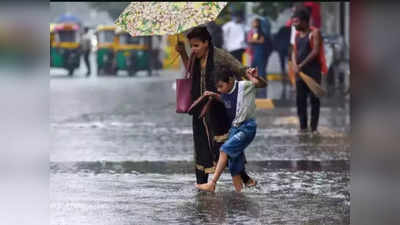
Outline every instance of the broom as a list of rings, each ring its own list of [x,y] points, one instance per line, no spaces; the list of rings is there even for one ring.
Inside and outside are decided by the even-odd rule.
[[[288,61],[288,76],[291,83],[294,88],[295,86],[295,75],[293,70],[292,63],[291,61]]]
[[[325,95],[326,95],[326,90],[323,89],[314,79],[302,72],[299,72],[299,75],[310,89],[316,96],[321,97]]]

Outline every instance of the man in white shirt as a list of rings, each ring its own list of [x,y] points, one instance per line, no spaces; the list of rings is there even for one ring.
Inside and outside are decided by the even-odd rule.
[[[232,17],[233,17],[233,20],[223,25],[222,30],[223,28],[224,44],[224,49],[226,50],[242,63],[242,56],[247,46],[246,47],[245,36],[245,26],[243,22],[243,16],[239,13],[234,13]]]
[[[87,27],[84,28],[84,33],[82,36],[81,42],[81,46],[83,54],[85,65],[86,63],[87,70],[86,77],[90,76],[91,72],[90,60],[89,59],[90,54],[91,50],[91,40],[88,30],[89,32],[89,28]]]

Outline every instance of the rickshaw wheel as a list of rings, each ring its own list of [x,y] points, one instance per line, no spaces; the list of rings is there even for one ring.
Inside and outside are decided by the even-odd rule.
[[[73,68],[69,68],[71,69],[68,69],[68,74],[69,76],[73,76],[74,69]]]
[[[118,72],[118,69],[117,68],[111,67],[110,70],[110,74],[116,76],[117,76]]]
[[[130,70],[132,71],[128,71],[129,76],[132,77],[136,76],[136,71],[134,70]]]
[[[131,77],[136,76],[137,71],[135,67],[134,66],[130,66],[128,69],[128,75]]]
[[[103,72],[100,66],[97,66],[97,75],[102,75],[102,71]]]

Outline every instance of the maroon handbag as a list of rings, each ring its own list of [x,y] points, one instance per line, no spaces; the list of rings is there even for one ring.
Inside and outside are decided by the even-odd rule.
[[[192,86],[192,71],[194,55],[192,54],[189,59],[189,65],[187,65],[186,70],[185,77],[182,79],[176,79],[176,113],[188,113],[189,109],[192,104],[192,98],[191,94]]]

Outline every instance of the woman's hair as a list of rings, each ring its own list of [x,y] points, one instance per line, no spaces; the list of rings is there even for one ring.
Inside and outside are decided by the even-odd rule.
[[[261,25],[262,27],[261,23],[261,19],[257,18],[255,18],[254,21],[256,21],[258,23],[258,27],[255,29],[257,29],[257,33],[259,34],[257,39],[259,40],[261,37],[261,36],[265,36],[262,30]]]
[[[204,42],[208,40],[208,54],[206,66],[206,74],[209,74],[213,72],[214,68],[214,46],[211,40],[212,40],[211,36],[206,27],[204,26],[199,26],[194,28],[187,34],[187,38],[190,40],[194,38],[196,38]],[[213,79],[208,79],[206,76],[206,86],[208,90],[214,90],[211,88],[215,86]],[[200,68],[200,59],[195,59],[193,70],[198,72],[199,74],[201,69]],[[192,96],[196,94],[194,94],[195,89],[192,89]]]
[[[256,21],[258,25],[259,28],[261,25],[261,20],[259,18],[255,18],[254,21]]]
[[[205,26],[199,26],[194,28],[187,34],[187,37],[189,40],[195,38],[196,38],[204,42],[204,41],[208,40],[210,44],[212,39],[210,34]]]
[[[231,78],[234,78],[233,72],[230,67],[226,66],[223,66],[219,67],[218,71],[216,71],[215,79],[215,83],[218,83],[220,81],[228,83]]]

